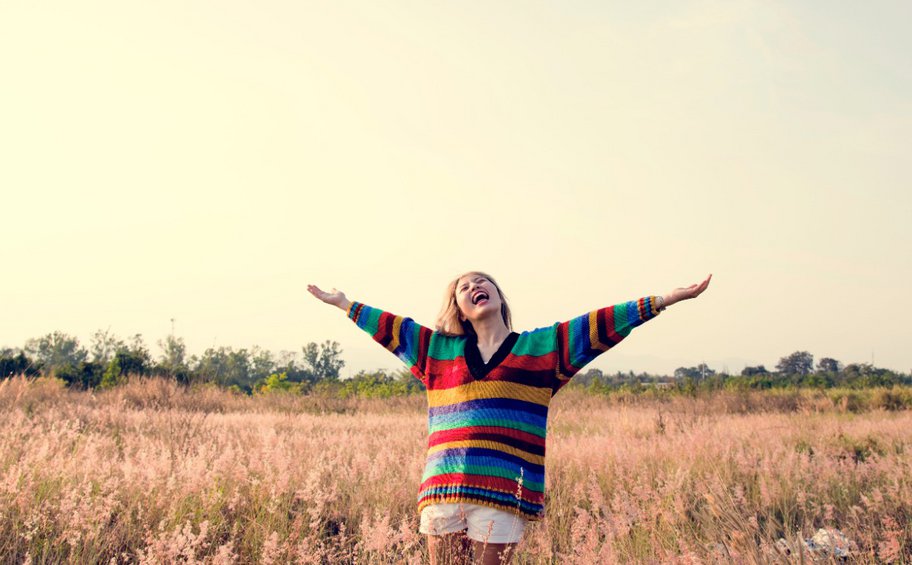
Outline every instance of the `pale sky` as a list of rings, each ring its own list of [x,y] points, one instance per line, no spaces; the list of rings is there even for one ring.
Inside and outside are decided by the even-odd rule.
[[[348,297],[433,326],[447,281],[468,269],[492,272],[508,295],[517,331],[553,324],[596,308],[689,285],[713,272],[713,284],[699,299],[673,306],[588,367],[668,373],[704,361],[717,370],[776,362],[795,350],[909,372],[912,368],[912,332],[905,316],[912,273],[910,162],[912,155],[912,5],[908,2],[590,2],[85,2],[2,2],[0,8],[0,346],[23,347],[25,340],[58,330],[78,336],[86,346],[95,329],[108,329],[122,337],[141,332],[151,348],[174,327],[194,354],[214,345],[296,350],[309,341],[338,340],[347,363],[344,373],[401,366],[339,311],[310,297],[306,283],[342,289]]]

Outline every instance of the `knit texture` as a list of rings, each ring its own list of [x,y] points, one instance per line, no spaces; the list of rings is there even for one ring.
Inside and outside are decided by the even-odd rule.
[[[349,318],[400,359],[427,388],[429,433],[427,459],[418,496],[418,511],[434,503],[474,503],[508,511],[534,521],[544,516],[545,454],[548,406],[553,395],[588,363],[623,340],[636,327],[658,315],[654,295],[596,310],[566,321],[519,334],[512,333],[480,374],[477,365],[482,364],[473,337],[443,335],[402,317],[354,301],[348,312]]]

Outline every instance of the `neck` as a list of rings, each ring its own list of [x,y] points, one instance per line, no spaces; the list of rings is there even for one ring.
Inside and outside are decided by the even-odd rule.
[[[477,320],[472,323],[473,328],[477,336],[477,342],[479,346],[493,346],[500,343],[510,334],[510,330],[506,326],[500,316],[495,317],[493,316],[488,318]]]

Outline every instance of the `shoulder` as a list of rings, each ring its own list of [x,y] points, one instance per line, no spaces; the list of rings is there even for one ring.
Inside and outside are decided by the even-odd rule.
[[[431,357],[438,360],[451,360],[463,354],[466,340],[466,336],[455,336],[435,331],[431,334],[429,342],[429,352]]]
[[[555,349],[555,343],[558,324],[539,328],[520,333],[513,351],[519,355],[541,355],[549,353]]]

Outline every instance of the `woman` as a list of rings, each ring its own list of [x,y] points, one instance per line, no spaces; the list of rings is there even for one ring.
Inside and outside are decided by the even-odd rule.
[[[501,289],[491,276],[481,272],[468,272],[449,283],[435,332],[408,319],[350,300],[340,291],[325,292],[310,284],[307,289],[318,299],[343,309],[356,324],[405,363],[427,389],[429,408],[428,457],[418,496],[421,533],[426,534],[432,563],[442,563],[461,553],[462,531],[471,542],[475,560],[482,564],[507,563],[528,522],[542,519],[544,511],[544,464],[547,412],[551,397],[588,363],[624,339],[630,331],[679,301],[696,297],[708,287],[712,274],[701,283],[676,289],[664,296],[650,296],[596,310],[564,322],[522,333],[512,332],[510,308]]]

